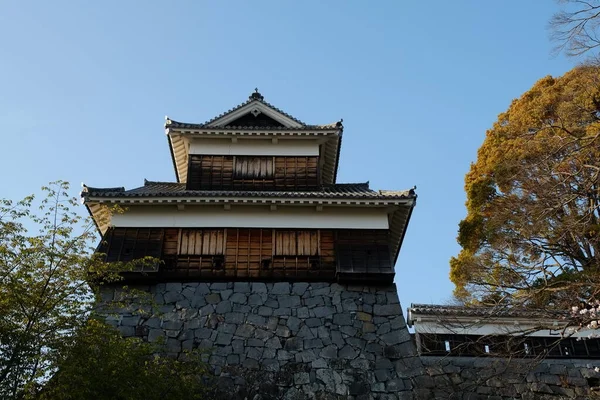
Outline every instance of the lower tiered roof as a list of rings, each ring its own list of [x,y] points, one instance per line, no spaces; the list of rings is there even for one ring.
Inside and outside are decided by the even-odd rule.
[[[329,198],[384,200],[415,199],[416,195],[413,189],[401,191],[386,191],[382,190],[376,191],[369,188],[369,183],[353,183],[324,185],[314,190],[290,191],[267,191],[245,190],[186,190],[186,183],[149,181],[145,179],[144,186],[128,190],[123,187],[99,188],[85,186],[81,196],[85,198],[94,197],[103,197],[107,198],[118,197],[223,197],[265,197],[313,198],[325,199]]]

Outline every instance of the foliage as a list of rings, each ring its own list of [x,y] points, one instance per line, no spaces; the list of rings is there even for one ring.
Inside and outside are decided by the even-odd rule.
[[[559,0],[563,5],[563,9],[554,15],[550,21],[551,37],[556,44],[554,51],[558,53],[564,51],[567,56],[579,56],[597,49],[600,45],[599,29],[600,27],[600,0]]]
[[[94,294],[85,281],[100,277],[107,280],[117,279],[118,275],[110,270],[109,266],[101,261],[100,257],[92,254],[89,244],[94,238],[94,226],[71,210],[77,203],[76,199],[68,196],[68,183],[58,181],[42,189],[47,194],[36,211],[33,204],[34,197],[30,196],[16,203],[5,199],[0,201],[0,316],[0,398],[17,398],[29,384],[45,379],[55,368],[56,351],[84,322],[94,301]]]
[[[462,248],[461,252],[451,260],[451,279],[456,285],[455,294],[462,300],[495,303],[518,303],[531,306],[569,309],[581,300],[589,300],[595,296],[600,280],[600,136],[600,67],[581,66],[559,78],[545,77],[513,103],[489,131],[465,180],[468,214],[459,227],[458,241]]]
[[[133,400],[205,399],[208,395],[203,377],[207,376],[206,364],[200,361],[202,354],[193,352],[187,354],[183,361],[156,355],[161,349],[159,345],[145,342],[135,338],[121,338],[118,331],[95,319],[90,319],[88,323],[74,339],[72,344],[59,362],[60,367],[59,371],[42,391],[39,400],[76,400],[80,399]]]

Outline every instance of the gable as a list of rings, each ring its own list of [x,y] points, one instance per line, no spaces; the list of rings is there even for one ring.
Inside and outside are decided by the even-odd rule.
[[[300,128],[306,126],[305,124],[268,103],[264,102],[261,95],[257,96],[251,96],[247,102],[220,116],[208,121],[205,125],[211,127],[240,126],[273,127]]]
[[[250,112],[232,121],[227,124],[228,127],[280,127],[284,126],[281,122],[276,120],[261,112]]]

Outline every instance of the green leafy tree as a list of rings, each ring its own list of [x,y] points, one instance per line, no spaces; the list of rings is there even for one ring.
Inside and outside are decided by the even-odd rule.
[[[118,274],[98,256],[94,254],[90,245],[96,238],[93,224],[73,211],[78,202],[68,195],[69,185],[60,181],[43,188],[46,196],[39,204],[39,208],[34,207],[34,197],[30,196],[18,202],[0,199],[0,398],[11,399],[23,397],[27,390],[48,378],[57,369],[56,359],[59,350],[85,323],[95,300],[95,294],[87,282],[99,278],[110,281],[118,278]]]
[[[489,131],[465,180],[467,216],[459,225],[458,241],[463,250],[451,260],[451,280],[456,284],[455,295],[464,300],[495,304],[505,303],[565,309],[595,297],[600,287],[600,108],[600,67],[581,66],[558,78],[547,77],[540,80],[528,91],[510,105]]]
[[[201,361],[202,353],[190,352],[180,360],[157,355],[161,350],[161,345],[144,342],[136,338],[122,338],[118,331],[96,319],[90,319],[85,327],[80,330],[59,361],[59,371],[42,390],[38,400],[78,400],[82,399],[107,400],[153,400],[206,399],[211,397],[204,379],[208,376],[206,364]]]

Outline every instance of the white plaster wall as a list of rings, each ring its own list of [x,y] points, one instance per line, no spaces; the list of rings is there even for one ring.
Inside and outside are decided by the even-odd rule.
[[[274,144],[271,139],[239,139],[234,143],[229,139],[193,139],[190,144],[189,154],[221,155],[276,156],[319,156],[319,145],[317,140],[311,139],[280,139]]]
[[[112,225],[119,227],[222,227],[283,228],[328,229],[388,229],[388,216],[385,208],[335,207],[324,207],[322,211],[316,211],[315,206],[293,206],[279,207],[273,211],[267,206],[232,205],[230,210],[225,210],[223,206],[186,206],[184,210],[178,210],[176,205],[165,206],[161,205],[130,206],[123,214],[112,215]]]

